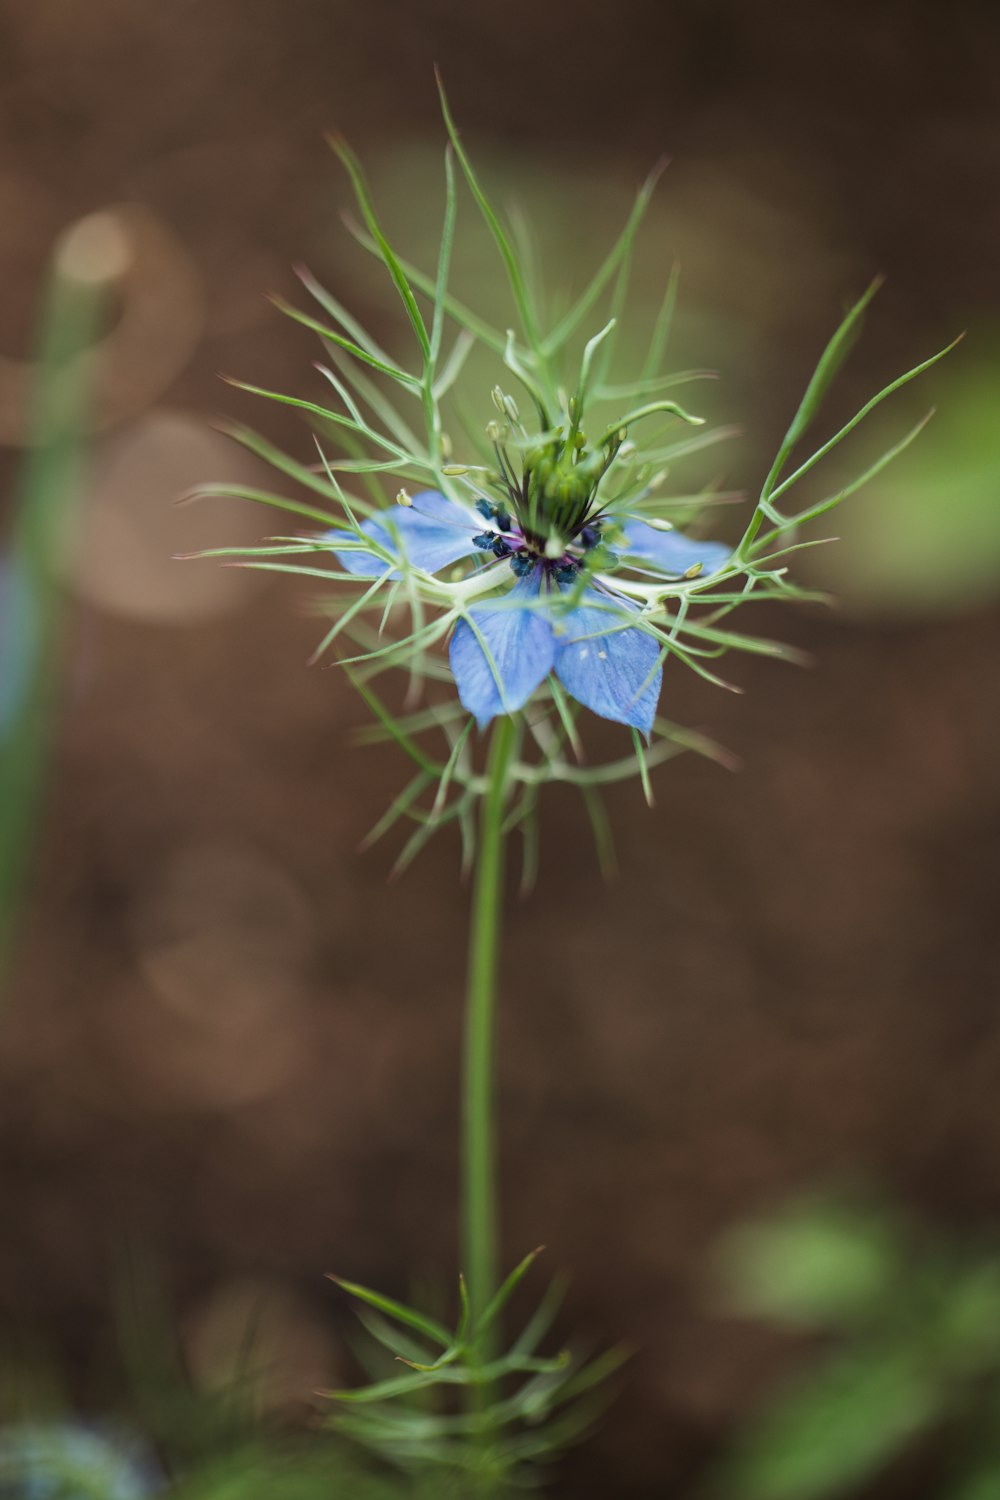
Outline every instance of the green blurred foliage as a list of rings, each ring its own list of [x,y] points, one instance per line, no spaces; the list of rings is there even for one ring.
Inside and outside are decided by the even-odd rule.
[[[949,1500],[982,1500],[1000,1494],[1000,1248],[946,1241],[879,1207],[815,1202],[798,1206],[768,1222],[741,1229],[727,1240],[720,1257],[720,1275],[730,1303],[739,1312],[819,1335],[827,1348],[815,1368],[806,1367],[781,1391],[769,1397],[736,1442],[712,1485],[712,1494],[742,1500],[815,1500],[855,1493],[918,1443],[939,1454]]]
[[[839,1205],[832,1204],[789,1218],[781,1223],[744,1227],[730,1236],[722,1255],[723,1270],[742,1312],[808,1328],[869,1318],[889,1287],[897,1247],[892,1225],[877,1216],[861,1217]]]

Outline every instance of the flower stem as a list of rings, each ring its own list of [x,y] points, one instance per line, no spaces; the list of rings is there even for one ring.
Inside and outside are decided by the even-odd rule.
[[[473,1320],[483,1312],[498,1286],[497,1158],[494,1093],[495,1015],[503,892],[504,854],[504,817],[510,768],[516,741],[515,722],[505,714],[495,722],[489,754],[487,791],[482,804],[472,906],[466,1001],[463,1092],[463,1156],[462,1253]],[[481,1345],[476,1352],[480,1362],[488,1362],[492,1349]],[[492,1346],[494,1335],[491,1329],[483,1340]]]

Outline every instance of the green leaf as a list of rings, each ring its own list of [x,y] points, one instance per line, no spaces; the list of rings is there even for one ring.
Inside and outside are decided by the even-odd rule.
[[[453,119],[440,75],[438,73],[438,85],[443,115],[450,139],[463,170],[466,180],[500,253],[527,338],[534,349],[540,350],[541,343],[536,314],[514,250],[498,217],[483,189],[465,151]]]
[[[360,845],[362,851],[372,848],[398,821],[402,817],[406,815],[424,792],[433,782],[433,778],[421,770],[392,801],[389,806],[365,836]]]
[[[383,233],[372,203],[364,173],[356,156],[342,138],[330,137],[329,143],[348,171],[362,215],[406,310],[425,360],[430,357],[430,343],[425,324],[402,266]]]
[[[720,1480],[720,1492],[737,1500],[820,1500],[847,1493],[876,1475],[939,1415],[943,1399],[932,1371],[902,1350],[870,1350],[842,1356],[814,1377],[802,1379],[783,1401],[759,1417],[726,1466]]]
[[[859,335],[865,310],[882,284],[882,279],[877,277],[849,311],[826,346],[786,433],[761,491],[761,499],[768,501],[792,451],[814,421],[829,388]]]
[[[805,1206],[768,1222],[742,1227],[727,1237],[719,1257],[719,1269],[729,1298],[741,1312],[802,1326],[819,1327],[852,1325],[881,1316],[897,1281],[902,1251],[894,1230],[882,1214],[858,1211],[836,1205]]]
[[[239,499],[261,504],[317,522],[327,528],[342,525],[342,518],[335,514],[271,492],[224,482],[205,484],[181,497],[177,504],[188,504],[200,499],[214,497]]]
[[[356,1309],[356,1315],[368,1334],[395,1356],[401,1356],[412,1361],[431,1360],[433,1357],[430,1352],[379,1314],[363,1306]]]
[[[544,1248],[540,1246],[524,1257],[520,1263],[510,1272],[477,1321],[475,1328],[476,1338],[493,1325],[501,1311],[520,1282]]]
[[[654,799],[649,772],[649,768],[646,749],[639,731],[633,727],[631,731],[635,760],[639,773],[645,799],[649,807],[654,806]]]
[[[452,154],[449,148],[445,153],[445,172],[446,196],[435,288],[431,338],[428,362],[428,374],[433,375],[440,353],[446,309],[448,276],[454,236],[457,200]]]
[[[542,343],[547,356],[558,352],[587,316],[620,266],[626,264],[631,254],[637,232],[641,224],[658,181],[666,165],[665,159],[655,167],[641,187],[627,221],[617,241],[582,294]]]
[[[382,1312],[388,1317],[413,1329],[445,1349],[451,1344],[451,1332],[437,1321],[384,1295],[361,1285],[328,1273],[328,1277],[350,1295]]]
[[[346,428],[387,451],[402,465],[415,465],[419,462],[422,467],[428,467],[400,447],[354,416],[346,416],[311,401],[262,388],[236,379],[229,379],[228,383],[237,388],[271,401],[307,412],[321,420]],[[381,466],[391,468],[391,464]],[[336,467],[345,467],[342,463]]]
[[[782,494],[793,486],[867,417],[879,404],[905,385],[935,365],[956,347],[961,340],[961,335],[945,347],[892,381],[867,402],[836,434],[818,449],[785,480],[770,492],[771,501],[777,500]]]
[[[640,379],[641,385],[648,390],[648,384],[656,375],[661,366],[673,321],[679,284],[679,268],[675,265],[671,271],[660,307],[652,329],[648,351]]]
[[[774,538],[786,530],[798,528],[811,522],[837,506],[845,499],[858,492],[882,472],[897,457],[901,455],[924,429],[934,415],[933,409],[921,418],[902,438],[884,452],[860,473],[831,495],[783,521],[755,544],[755,549],[763,549],[772,545]]]

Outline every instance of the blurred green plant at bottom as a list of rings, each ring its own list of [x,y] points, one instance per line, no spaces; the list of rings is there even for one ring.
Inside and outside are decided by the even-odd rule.
[[[163,1492],[178,1500],[433,1500],[459,1500],[459,1490],[437,1482],[429,1486],[410,1482],[395,1475],[377,1476],[358,1467],[342,1448],[326,1440],[317,1440],[315,1452],[292,1447],[285,1453],[248,1449]]]
[[[196,1378],[185,1358],[157,1270],[147,1260],[127,1256],[116,1289],[116,1356],[113,1370],[92,1369],[86,1383],[99,1413],[78,1411],[54,1361],[37,1352],[5,1357],[0,1368],[0,1500],[271,1500],[432,1500],[467,1500],[467,1492],[436,1475],[429,1483],[377,1466],[345,1438],[321,1427],[317,1410],[298,1404],[272,1409],[268,1397],[275,1372],[272,1351],[261,1335],[263,1306],[234,1334],[235,1346]],[[118,1399],[100,1398],[99,1391],[117,1389]]]
[[[783,1389],[770,1395],[734,1443],[710,1488],[711,1495],[741,1500],[817,1500],[857,1493],[909,1453],[930,1454],[941,1500],[996,1500],[1000,1493],[1000,1246],[945,1238],[880,1205],[828,1201],[805,1202],[766,1222],[742,1228],[729,1237],[720,1254],[721,1278],[733,1310],[821,1338],[823,1352]]]
[[[396,1476],[378,1476],[360,1468],[342,1448],[327,1439],[281,1443],[253,1442],[211,1462],[175,1481],[164,1480],[143,1444],[123,1430],[107,1431],[73,1422],[26,1425],[0,1433],[0,1500],[150,1500],[158,1495],[176,1500],[405,1500],[430,1500],[432,1488],[412,1485]],[[439,1500],[459,1493],[437,1482],[432,1493]]]

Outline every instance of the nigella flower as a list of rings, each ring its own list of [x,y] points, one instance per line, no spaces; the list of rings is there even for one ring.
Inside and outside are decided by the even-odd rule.
[[[497,715],[521,710],[551,672],[573,699],[599,715],[650,733],[656,713],[662,678],[660,641],[643,620],[640,604],[628,596],[628,578],[665,584],[718,571],[731,554],[723,543],[695,541],[674,530],[630,515],[602,510],[596,499],[597,483],[621,446],[622,436],[615,431],[598,450],[591,450],[574,434],[568,442],[560,434],[525,455],[522,476],[516,480],[508,452],[497,445],[499,501],[480,493],[472,506],[427,490],[361,523],[360,530],[385,556],[363,550],[358,535],[340,529],[326,535],[345,570],[360,578],[401,577],[390,559],[431,574],[467,559],[475,559],[498,590],[464,610],[452,633],[448,658],[462,704],[483,726]]]

